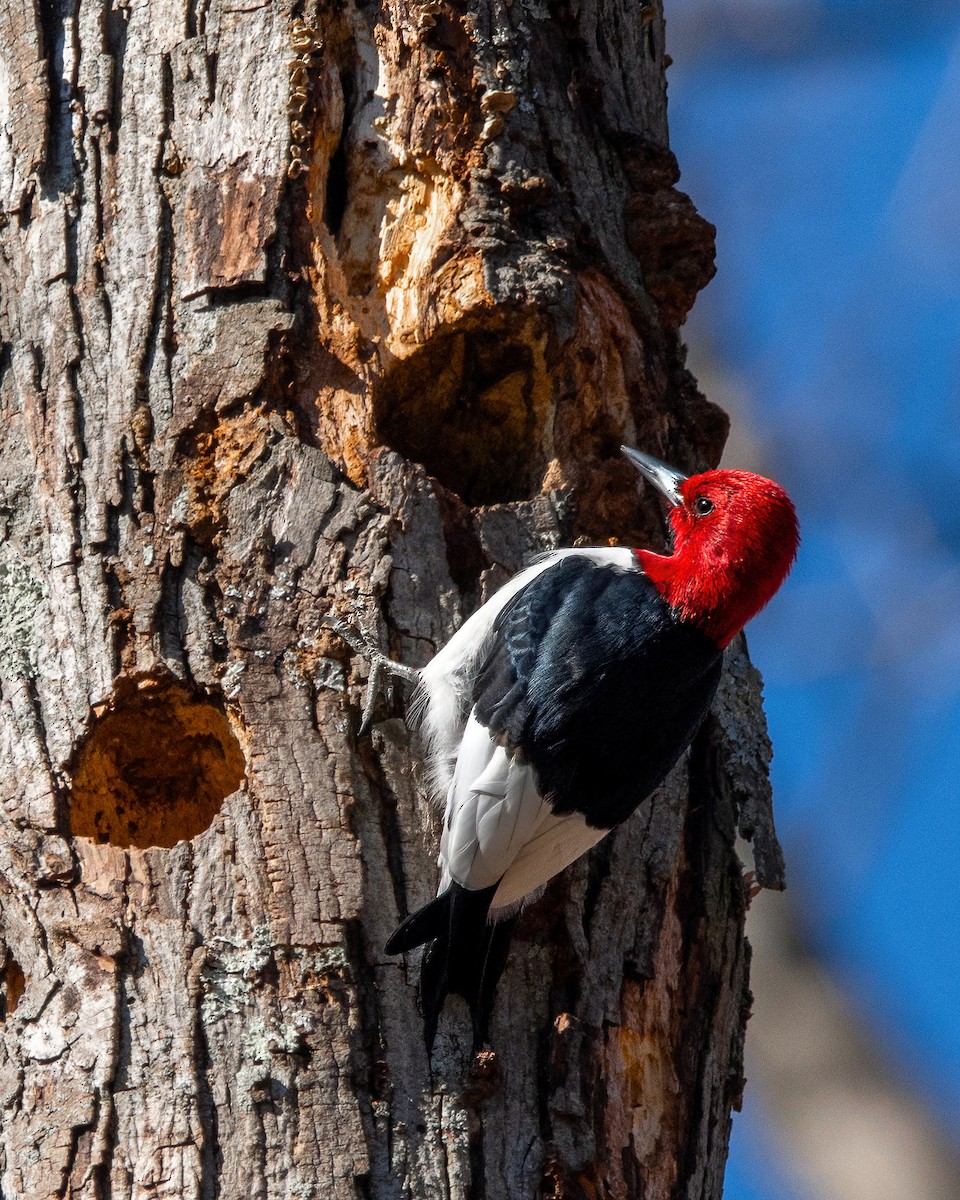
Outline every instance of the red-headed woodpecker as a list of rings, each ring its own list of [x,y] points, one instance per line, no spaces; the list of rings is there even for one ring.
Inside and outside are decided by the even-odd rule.
[[[794,507],[781,486],[744,470],[712,470],[688,478],[654,458],[624,447],[625,457],[669,500],[674,549],[665,556],[646,549],[590,548],[552,551],[515,577],[478,610],[419,674],[421,716],[438,787],[446,802],[439,856],[441,876],[438,898],[404,920],[385,946],[392,955],[429,942],[421,965],[421,995],[427,1044],[431,1047],[444,998],[451,992],[464,995],[473,1010],[475,1041],[485,1040],[494,990],[506,956],[514,912],[552,878],[633,813],[676,763],[704,719],[719,682],[723,648],[780,587],[798,551],[798,529]]]

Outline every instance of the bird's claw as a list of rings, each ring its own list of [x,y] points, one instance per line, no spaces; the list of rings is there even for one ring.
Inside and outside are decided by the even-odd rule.
[[[328,617],[325,622],[357,654],[369,663],[370,669],[365,693],[363,710],[357,736],[363,736],[368,732],[372,723],[377,700],[383,688],[385,678],[394,677],[409,683],[419,682],[419,671],[402,663],[398,663],[382,653],[376,645],[357,629],[340,618]]]

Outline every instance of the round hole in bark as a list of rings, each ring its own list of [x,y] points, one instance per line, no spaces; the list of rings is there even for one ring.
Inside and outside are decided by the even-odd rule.
[[[421,463],[430,475],[472,507],[526,499],[536,491],[544,466],[540,441],[553,385],[541,362],[540,338],[536,330],[521,326],[519,332],[485,328],[438,335],[414,355],[395,365],[380,385],[375,401],[378,432],[383,441],[406,457]]]
[[[123,847],[169,847],[198,835],[210,825],[228,795],[238,788],[246,774],[243,752],[221,705],[209,695],[191,692],[168,679],[121,680],[108,705],[95,720],[76,754],[70,808],[71,834]]]

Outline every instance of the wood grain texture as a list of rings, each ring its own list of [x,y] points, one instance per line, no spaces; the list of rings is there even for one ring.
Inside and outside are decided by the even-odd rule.
[[[691,469],[717,462],[727,424],[686,373],[676,327],[712,270],[712,231],[679,192],[667,142],[661,9],[613,0],[550,7],[532,0],[238,5],[219,0],[22,0],[0,15],[0,960],[0,1192],[11,1197],[241,1199],[246,1197],[719,1197],[731,1106],[739,1099],[747,972],[742,872],[733,850],[737,806],[765,854],[762,882],[780,881],[765,782],[768,750],[753,669],[738,657],[710,722],[665,786],[522,917],[494,1019],[492,1052],[470,1060],[468,1021],[452,1002],[428,1065],[415,1004],[415,969],[380,953],[398,919],[434,892],[437,820],[397,698],[383,703],[371,739],[355,738],[366,668],[328,628],[327,615],[346,617],[407,662],[423,664],[468,613],[535,552],[580,538],[655,543],[663,530],[615,448],[629,440]]]

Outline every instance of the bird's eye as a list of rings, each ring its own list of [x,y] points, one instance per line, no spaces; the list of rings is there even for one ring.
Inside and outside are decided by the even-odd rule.
[[[706,515],[713,511],[714,505],[712,501],[705,496],[698,496],[694,504],[695,512],[699,515]]]

